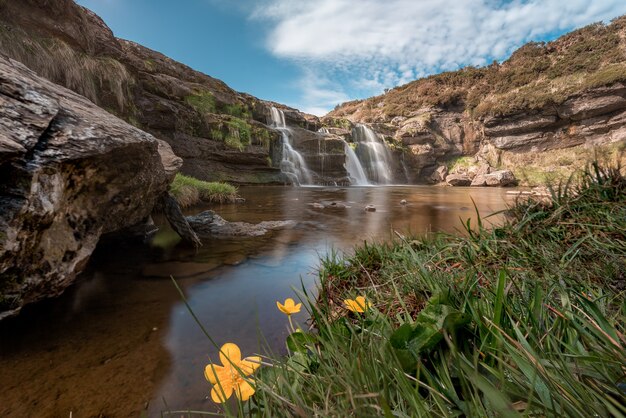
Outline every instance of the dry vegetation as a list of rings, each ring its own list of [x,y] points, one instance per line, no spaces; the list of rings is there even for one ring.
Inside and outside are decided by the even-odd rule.
[[[97,104],[102,104],[102,91],[110,92],[112,99],[122,111],[129,107],[130,87],[134,84],[134,80],[125,65],[110,57],[96,57],[77,51],[61,40],[52,38],[38,38],[32,37],[17,29],[10,29],[0,24],[0,51],[36,71],[41,76],[77,92]]]
[[[501,64],[495,63],[481,68],[467,67],[458,71],[441,73],[394,88],[385,94],[361,101],[346,102],[329,114],[334,117],[348,117],[364,122],[388,120],[396,116],[410,117],[419,108],[434,106],[447,108],[457,106],[467,109],[475,117],[506,115],[525,110],[539,109],[551,104],[558,105],[572,95],[591,88],[626,81],[626,15],[606,25],[601,23],[593,24],[570,33],[552,42],[546,43],[530,43],[517,50],[509,59]]]

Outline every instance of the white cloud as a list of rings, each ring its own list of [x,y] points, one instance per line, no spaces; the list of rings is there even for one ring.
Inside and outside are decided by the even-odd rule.
[[[415,77],[445,70],[452,70],[464,65],[483,65],[494,59],[502,59],[524,43],[558,31],[570,30],[596,21],[606,21],[626,12],[626,2],[618,0],[513,0],[504,2],[493,0],[265,0],[253,10],[250,17],[270,22],[273,27],[267,39],[267,49],[276,56],[292,60],[302,66],[304,73],[299,85],[303,92],[301,104],[304,108],[327,109],[357,93],[373,94],[380,93],[382,89],[411,81]]]

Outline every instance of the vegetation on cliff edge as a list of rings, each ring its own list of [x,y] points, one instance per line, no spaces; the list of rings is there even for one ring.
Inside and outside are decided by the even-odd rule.
[[[608,25],[596,23],[569,33],[552,42],[530,42],[514,52],[509,59],[500,64],[496,62],[483,68],[467,67],[457,71],[447,72],[420,79],[392,89],[385,94],[367,99],[343,103],[328,115],[336,118],[349,116],[361,122],[373,122],[380,119],[389,120],[396,116],[412,117],[412,112],[425,107],[463,107],[476,117],[507,115],[523,111],[528,112],[563,103],[567,98],[591,88],[609,85],[618,82],[626,82],[626,16],[621,16]]]

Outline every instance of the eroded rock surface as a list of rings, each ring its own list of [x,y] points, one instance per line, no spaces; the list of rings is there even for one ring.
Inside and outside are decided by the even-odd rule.
[[[252,237],[265,235],[271,230],[294,227],[297,223],[291,220],[281,221],[266,221],[254,224],[243,222],[230,222],[226,220],[212,211],[208,210],[195,215],[186,217],[189,224],[200,238],[218,238],[241,237]]]
[[[167,144],[104,111],[82,96],[39,77],[20,63],[0,55],[0,318],[16,312],[25,304],[61,293],[84,267],[102,234],[115,231],[144,221],[149,215],[157,198],[168,186],[181,163]]]

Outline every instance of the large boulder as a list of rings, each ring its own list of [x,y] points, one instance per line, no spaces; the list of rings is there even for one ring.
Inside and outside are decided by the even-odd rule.
[[[441,165],[431,174],[430,179],[435,182],[438,183],[445,181],[446,177],[448,173],[448,169],[446,165]]]
[[[471,181],[471,186],[484,187],[486,186],[491,187],[501,187],[514,186],[517,184],[517,180],[514,175],[510,170],[500,170],[487,174],[479,174]]]
[[[469,186],[472,182],[472,180],[465,174],[451,174],[446,177],[446,183],[451,186]]]
[[[99,108],[84,97],[40,77],[21,64],[0,55],[0,318],[16,312],[25,304],[59,294],[70,284],[85,265],[102,234],[116,231],[144,221],[150,214],[157,198],[165,191],[181,164],[168,145]]]

